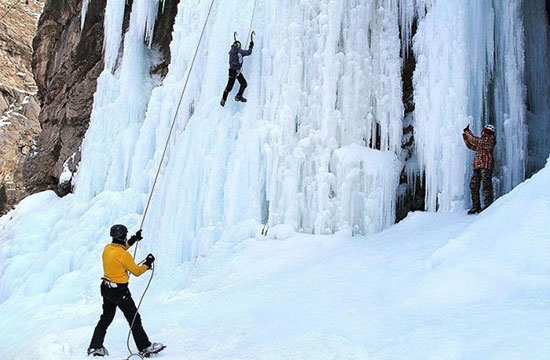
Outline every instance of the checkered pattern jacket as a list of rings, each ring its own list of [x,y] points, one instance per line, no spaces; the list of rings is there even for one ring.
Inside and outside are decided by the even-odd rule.
[[[474,136],[471,130],[468,129],[463,132],[463,138],[466,145],[470,149],[476,151],[473,167],[475,170],[480,169],[492,169],[494,161],[493,160],[493,150],[495,146],[496,142],[495,136],[484,133],[483,132],[482,137],[478,137]]]

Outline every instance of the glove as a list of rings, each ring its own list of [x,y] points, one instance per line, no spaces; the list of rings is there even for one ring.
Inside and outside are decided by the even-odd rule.
[[[469,129],[469,123],[464,129],[463,131],[468,131]]]
[[[155,258],[151,253],[149,254],[148,254],[144,263],[148,268],[149,269],[151,269],[152,265],[155,260]]]
[[[143,239],[142,234],[142,230],[140,229],[134,234],[136,235],[131,236],[128,241],[127,240],[129,246],[132,246],[134,243]]]
[[[252,41],[250,41],[249,47],[251,50],[254,46],[254,42]]]

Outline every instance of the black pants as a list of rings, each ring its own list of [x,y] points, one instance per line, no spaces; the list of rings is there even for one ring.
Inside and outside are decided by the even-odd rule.
[[[118,306],[122,311],[130,326],[137,311],[137,309],[127,286],[120,286],[116,288],[109,288],[106,284],[102,282],[101,289],[101,294],[103,298],[103,312],[96,327],[90,344],[90,348],[102,348],[107,329],[113,320]],[[141,351],[151,345],[147,335],[144,331],[139,313],[138,313],[135,318],[132,328],[132,334],[138,350]]]
[[[471,179],[470,185],[472,202],[473,208],[481,208],[480,190],[481,184],[483,185],[484,205],[485,208],[491,205],[493,201],[492,176],[492,169],[476,169],[473,173]]]
[[[228,82],[223,94],[223,98],[224,102],[226,100],[228,95],[231,91],[234,85],[236,79],[237,80],[239,81],[240,87],[236,97],[238,97],[242,96],[247,86],[247,82],[245,78],[240,70],[237,70],[229,69],[229,77]]]

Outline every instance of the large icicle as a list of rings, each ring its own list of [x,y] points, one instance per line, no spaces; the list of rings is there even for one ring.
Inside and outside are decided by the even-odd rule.
[[[87,13],[89,2],[89,0],[84,0],[82,1],[81,16],[81,31],[83,30],[85,23]]]
[[[426,184],[426,209],[430,211],[440,210],[445,211],[458,210],[464,208],[464,199],[466,163],[466,150],[462,142],[461,133],[463,127],[469,122],[468,115],[468,53],[464,31],[467,23],[467,13],[464,0],[451,0],[449,1],[436,1],[423,19],[419,23],[417,33],[414,40],[414,49],[417,61],[414,77],[415,118],[414,131],[420,167],[425,172]]]
[[[497,146],[495,150],[495,154],[499,164],[495,170],[501,184],[496,190],[498,194],[506,193],[525,179],[525,173],[527,157],[526,96],[524,81],[525,54],[524,49],[524,33],[521,0],[512,0],[505,2],[494,2],[495,10],[495,56],[494,81],[492,85],[494,89],[491,119],[497,127]]]
[[[131,11],[129,29],[125,36],[124,51],[119,67],[116,72],[112,73],[118,55],[119,27],[124,16],[124,2],[110,0],[106,7],[105,26],[109,33],[106,37],[105,58],[105,69],[99,78],[89,129],[83,142],[82,160],[76,180],[76,193],[89,199],[105,190],[121,191],[128,187],[134,148],[145,113],[153,83],[150,73],[151,55],[143,40],[151,17],[150,1],[134,1]]]
[[[288,48],[279,50],[275,56],[277,63],[267,81],[276,85],[267,89],[265,114],[275,126],[268,141],[266,191],[271,223],[289,223],[302,230],[323,233],[338,230],[333,220],[338,210],[332,194],[337,191],[332,166],[332,153],[342,145],[355,144],[400,152],[402,111],[399,45],[396,7],[385,1],[370,3],[360,1],[338,2],[324,1],[322,2],[303,2],[277,20],[270,20],[267,31],[287,37]],[[269,48],[276,48],[277,37],[265,37]],[[395,201],[394,196],[389,195],[388,201]],[[293,150],[294,156],[285,155]]]
[[[112,0],[108,0],[106,6],[104,22],[104,41],[103,43],[105,67],[112,72],[114,70],[119,53],[119,49],[121,44],[124,14],[126,3],[125,1]]]
[[[469,122],[473,131],[479,134],[484,124],[496,124],[498,142],[495,152],[497,166],[494,173],[497,194],[507,192],[524,179],[527,144],[527,129],[525,125],[525,95],[523,69],[523,22],[521,16],[521,0],[507,2],[451,1],[433,0],[418,4],[420,17],[418,27],[413,46],[418,62],[414,77],[415,89],[415,136],[420,164],[426,179],[426,208],[431,211],[437,210],[448,211],[463,209],[468,202],[469,189],[465,179],[470,175],[472,154],[465,149],[461,137],[462,128]]]

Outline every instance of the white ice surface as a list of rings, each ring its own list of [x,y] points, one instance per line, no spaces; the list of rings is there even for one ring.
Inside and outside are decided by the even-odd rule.
[[[533,69],[547,69],[541,58],[547,46],[542,37],[524,37],[524,14],[539,10],[535,26],[543,36],[548,32],[548,25],[540,11],[543,1],[523,2],[519,0],[502,1],[452,0],[401,0],[402,9],[408,9],[401,17],[403,24],[410,24],[411,16],[418,12],[418,28],[411,45],[417,62],[414,74],[415,126],[414,131],[420,168],[426,175],[426,210],[455,211],[469,205],[468,186],[473,153],[465,148],[461,136],[462,129],[469,123],[473,131],[479,136],[484,124],[493,124],[496,128],[497,145],[495,149],[495,191],[497,195],[505,194],[524,179],[528,157],[525,74],[525,42],[542,43],[539,49],[529,47],[530,65]],[[540,82],[530,81],[531,96],[539,100],[547,91]],[[544,142],[534,134],[534,141],[543,153],[548,150]],[[546,116],[539,105],[539,119],[534,120],[544,127]],[[541,156],[533,147],[533,155],[538,158],[537,163],[542,166]],[[528,26],[528,36],[533,30],[531,22]],[[525,17],[530,22],[533,15]]]

